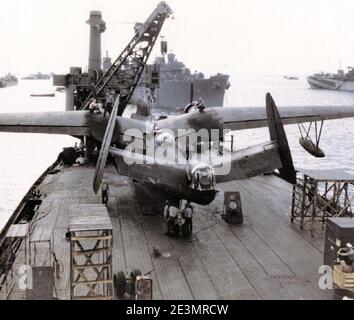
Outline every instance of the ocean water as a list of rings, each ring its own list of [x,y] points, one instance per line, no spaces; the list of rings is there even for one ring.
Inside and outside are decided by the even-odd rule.
[[[72,137],[59,135],[0,133],[0,230],[33,183],[40,175],[56,158],[63,147],[73,146],[76,140]],[[231,76],[231,88],[226,92],[225,101],[225,106],[254,106],[265,107],[265,93],[270,92],[278,106],[350,106],[354,106],[354,93],[310,89],[304,76],[297,81],[284,80],[281,76],[239,76]],[[354,119],[344,119],[325,122],[320,146],[326,153],[326,159],[316,159],[306,153],[298,143],[299,133],[296,125],[287,126],[286,130],[294,160],[296,166],[304,168],[343,168],[354,174]],[[56,98],[36,98],[30,97],[30,93],[50,93],[55,92],[50,81],[20,81],[18,86],[4,89],[0,89],[0,113],[13,112],[26,112],[59,111],[64,110],[65,98],[64,94],[56,93]],[[269,140],[269,133],[267,128],[238,131],[235,136],[237,147],[241,148],[264,141]]]
[[[1,229],[33,183],[41,174],[45,169],[55,161],[62,147],[74,145],[76,139],[68,136],[36,134],[4,133],[0,133],[0,229]],[[61,111],[65,109],[65,96],[61,93],[56,93],[56,98],[38,98],[30,97],[30,93],[53,93],[55,89],[51,84],[51,81],[44,80],[32,81],[19,81],[18,86],[8,88],[0,90],[0,113],[17,112]]]
[[[269,76],[257,77],[240,76],[231,78],[232,86],[225,96],[225,106],[265,106],[265,96],[267,92],[271,93],[277,106],[334,106],[353,106],[354,110],[354,92],[343,92],[327,90],[318,90],[309,88],[305,76],[301,77],[298,81],[292,80],[286,80],[279,76]],[[321,139],[320,146],[327,156],[321,159],[315,158],[309,154],[302,148],[298,142],[300,135],[299,130],[297,125],[289,125],[285,127],[295,166],[300,168],[319,169],[326,169],[337,168],[344,169],[350,173],[354,173],[354,119],[325,120]],[[269,138],[268,128],[245,130],[236,132],[236,142],[238,147],[245,147],[251,144],[259,143]]]

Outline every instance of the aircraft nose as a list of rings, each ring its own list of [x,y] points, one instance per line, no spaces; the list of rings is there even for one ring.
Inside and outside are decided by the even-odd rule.
[[[216,184],[215,180],[214,169],[212,166],[205,164],[197,164],[191,171],[192,182],[191,183],[191,187],[200,191],[208,191],[213,190]]]

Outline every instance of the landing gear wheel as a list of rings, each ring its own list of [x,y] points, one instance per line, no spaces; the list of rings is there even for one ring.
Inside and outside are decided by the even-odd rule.
[[[124,273],[125,272],[119,271],[121,272],[115,273],[113,279],[114,287],[116,294],[119,299],[123,299],[126,292],[126,288],[127,284],[126,277]]]
[[[182,227],[182,232],[183,236],[187,238],[188,237],[192,234],[192,225],[188,223],[189,224],[185,223]]]
[[[173,228],[174,236],[178,236],[179,235],[181,230],[180,231],[180,226],[176,224],[173,226]]]

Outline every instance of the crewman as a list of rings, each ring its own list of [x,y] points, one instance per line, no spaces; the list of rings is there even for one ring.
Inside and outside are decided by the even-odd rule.
[[[75,145],[74,147],[78,157],[84,157],[85,154],[84,149],[84,145],[81,141],[78,147],[77,141],[76,143],[75,141]]]
[[[189,201],[187,201],[185,205],[184,211],[184,216],[186,227],[187,227],[188,233],[192,233],[193,229],[193,208]]]
[[[164,212],[164,217],[166,221],[168,218],[168,214],[170,205],[168,200],[165,201]]]
[[[92,96],[95,97],[96,97],[97,93],[96,92],[95,85],[92,81],[90,84],[90,89],[92,93]]]
[[[175,226],[176,220],[178,213],[179,209],[177,207],[170,205],[169,201],[166,201],[165,204],[164,215],[165,219],[167,222],[167,230],[166,235],[171,236],[175,235]]]
[[[205,107],[204,100],[203,102],[202,98],[199,98],[198,102],[197,103],[196,107],[200,112],[204,111]]]
[[[170,204],[168,200],[166,200],[164,208],[164,218],[166,222],[167,226],[167,230],[166,235],[168,236],[172,235],[173,231],[173,223],[171,218],[170,220],[169,214]]]
[[[96,164],[99,156],[99,150],[97,146],[95,146],[93,151],[91,155],[91,160],[94,161],[92,162]]]
[[[110,93],[107,93],[105,106],[104,109],[104,117],[106,117],[107,112],[110,114],[113,108],[114,101],[113,94],[109,92]]]
[[[130,300],[135,300],[136,298],[136,285],[137,277],[142,275],[141,271],[139,269],[135,269],[131,272],[130,277],[130,278],[127,282],[126,287],[126,291],[129,296]]]
[[[95,98],[93,98],[92,101],[89,106],[89,111],[92,113],[98,114],[100,112],[99,107]]]
[[[101,191],[102,199],[102,203],[107,206],[109,194],[109,187],[105,179],[103,179],[101,185]]]

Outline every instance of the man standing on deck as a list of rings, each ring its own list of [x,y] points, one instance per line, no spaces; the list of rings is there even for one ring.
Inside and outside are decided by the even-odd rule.
[[[185,205],[184,212],[185,226],[183,229],[185,235],[190,235],[193,231],[193,208],[189,201],[187,201]]]
[[[166,221],[167,225],[167,230],[166,235],[169,236],[178,235],[176,225],[176,220],[178,215],[179,209],[176,207],[170,204],[168,200],[165,202],[164,213],[164,217]]]
[[[101,185],[101,189],[102,203],[107,206],[108,201],[108,197],[109,187],[105,180],[106,179],[103,179]]]
[[[99,111],[99,107],[95,98],[93,99],[92,100],[89,106],[89,111],[92,113],[97,114],[101,111]]]
[[[114,100],[112,93],[107,93],[105,106],[104,109],[104,117],[106,117],[107,112],[110,114],[113,108]]]

